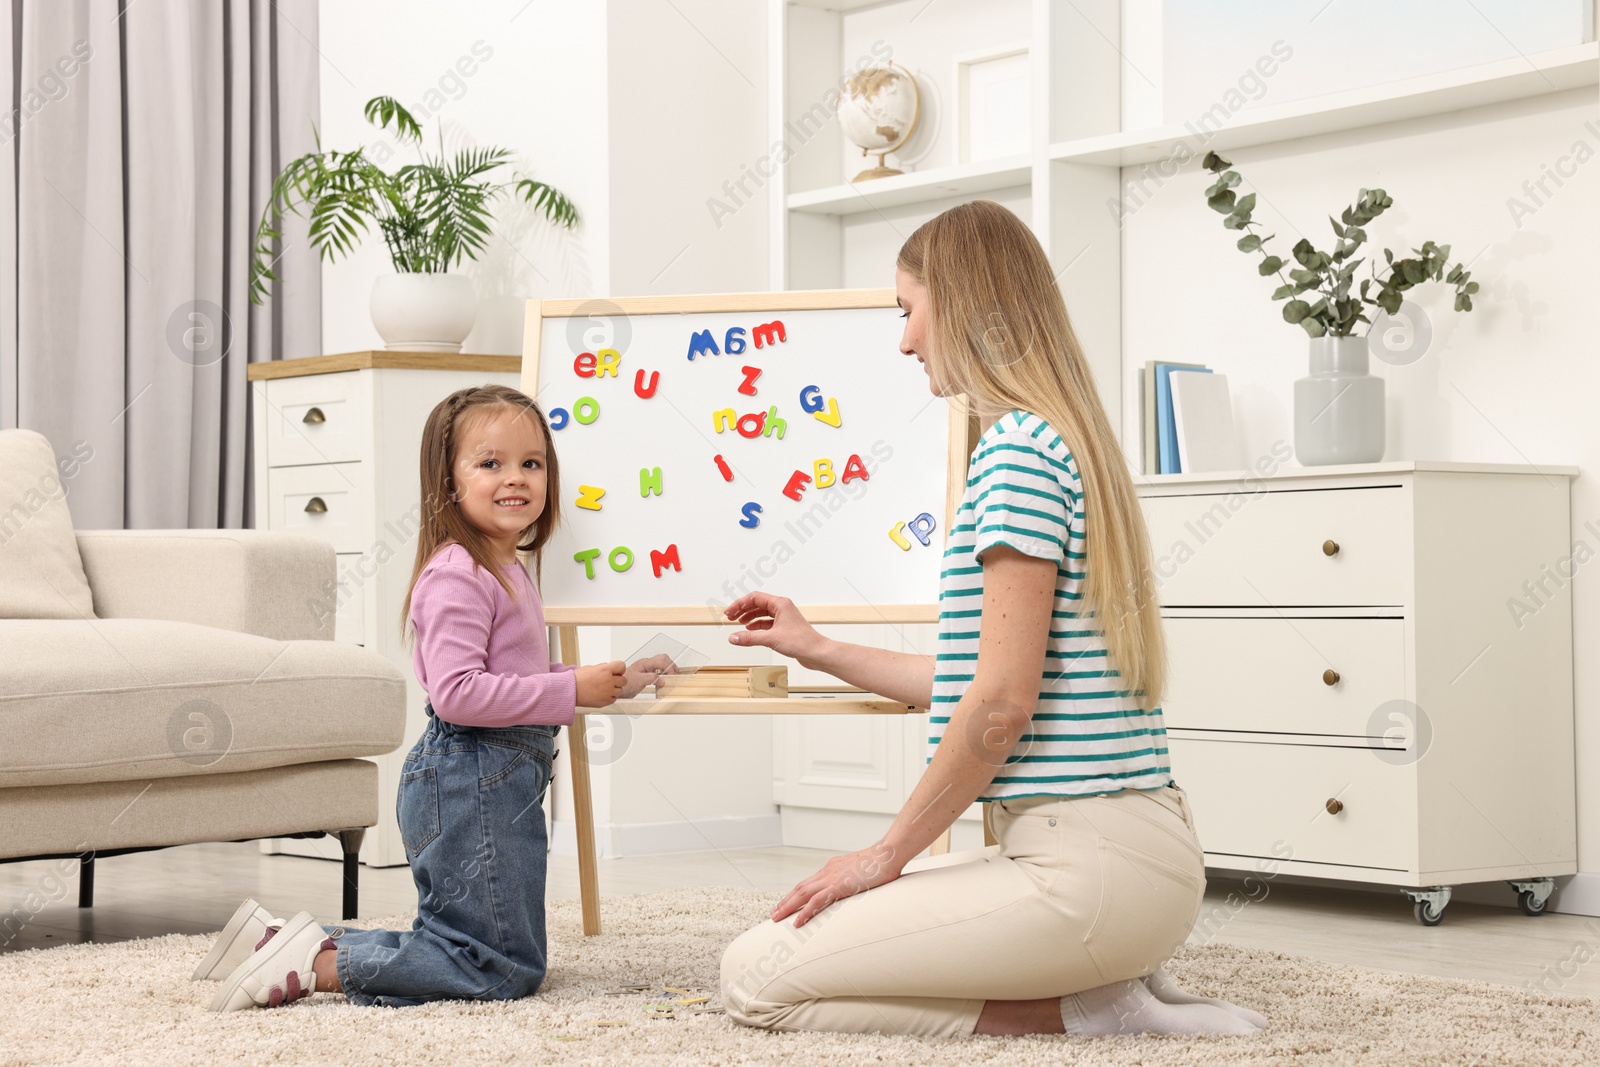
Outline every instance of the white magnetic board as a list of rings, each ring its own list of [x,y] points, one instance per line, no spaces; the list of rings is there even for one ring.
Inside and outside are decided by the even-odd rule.
[[[760,589],[790,597],[817,621],[913,621],[933,618],[920,608],[936,603],[944,537],[965,473],[965,447],[952,459],[952,439],[965,443],[965,410],[931,393],[921,364],[897,349],[903,325],[891,290],[749,294],[529,303],[522,384],[547,415],[560,469],[562,524],[544,553],[541,592],[550,623],[706,621],[741,593]]]

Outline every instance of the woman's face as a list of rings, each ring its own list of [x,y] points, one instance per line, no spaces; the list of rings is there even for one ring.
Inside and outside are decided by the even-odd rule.
[[[896,268],[896,287],[897,301],[902,310],[905,325],[899,348],[903,354],[915,356],[928,375],[929,389],[935,395],[943,395],[943,384],[938,378],[933,365],[928,362],[928,331],[930,311],[926,287],[902,269]]]

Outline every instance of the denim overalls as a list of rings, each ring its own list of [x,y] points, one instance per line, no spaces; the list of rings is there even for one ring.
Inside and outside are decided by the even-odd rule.
[[[402,1007],[440,999],[512,999],[536,993],[546,974],[545,890],[548,844],[542,802],[551,777],[557,727],[543,725],[494,728],[464,727],[438,718],[428,704],[428,726],[404,761],[397,799],[399,828],[419,895],[418,916],[411,931],[345,929],[336,934],[338,979],[354,1004]]]

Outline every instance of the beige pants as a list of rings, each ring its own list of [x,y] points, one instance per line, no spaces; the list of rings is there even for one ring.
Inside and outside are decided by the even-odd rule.
[[[1197,916],[1205,883],[1204,866],[1186,796],[1175,787],[1074,798],[1028,798],[985,805],[997,846],[914,862],[893,882],[835,903],[796,931],[792,919],[756,927],[735,939],[722,960],[721,983],[727,1014],[741,1024],[772,1029],[952,1036],[972,1033],[986,999],[1023,1000],[1060,996],[1153,972],[1185,940]]]

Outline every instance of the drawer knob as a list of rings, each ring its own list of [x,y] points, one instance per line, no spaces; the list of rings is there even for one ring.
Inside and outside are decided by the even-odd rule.
[[[1325,684],[1329,686],[1333,686],[1339,682],[1340,676],[1338,672],[1330,668],[1324,671],[1322,677]]]
[[[303,417],[303,422],[309,424],[320,424],[326,421],[325,413],[318,407],[314,406],[309,408]]]
[[[1343,803],[1337,798],[1329,798],[1325,804],[1325,809],[1329,814],[1336,815],[1340,813],[1344,807]]]
[[[320,514],[328,512],[328,508],[324,500],[319,496],[313,496],[307,503],[304,509],[305,513],[316,514]]]
[[[1330,539],[1323,542],[1322,549],[1325,555],[1331,557],[1337,555],[1340,550],[1340,545],[1336,542]]]

